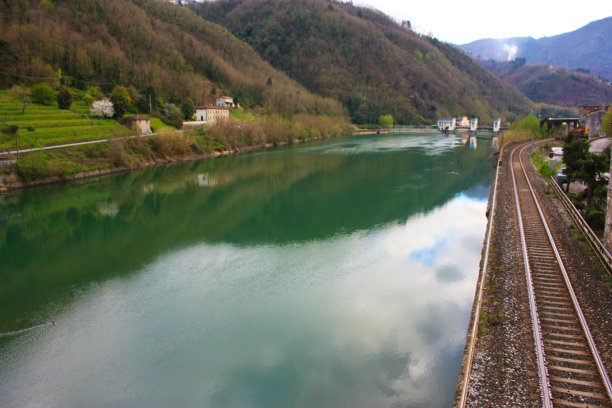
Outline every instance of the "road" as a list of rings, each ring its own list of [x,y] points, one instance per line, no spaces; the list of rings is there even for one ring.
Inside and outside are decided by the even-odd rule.
[[[57,145],[47,146],[38,148],[20,149],[18,153],[24,153],[38,151],[70,147],[92,144],[103,143],[108,142],[112,139],[102,139],[91,141],[79,142]],[[137,135],[121,137],[112,140],[118,140],[131,139],[141,137],[150,137],[156,135],[156,133],[153,133],[141,136]],[[6,151],[0,152],[0,156],[5,155],[14,154],[18,152],[15,150]]]

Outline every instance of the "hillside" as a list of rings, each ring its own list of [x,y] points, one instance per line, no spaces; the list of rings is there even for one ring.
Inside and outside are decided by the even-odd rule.
[[[475,59],[479,64],[488,69],[510,84],[514,86],[535,102],[541,102],[549,104],[570,107],[574,107],[582,105],[607,105],[612,99],[612,84],[608,81],[593,77],[584,73],[562,67],[554,67],[546,63],[524,64],[524,59],[520,58],[510,62],[501,62],[493,60]]]
[[[284,72],[314,93],[341,101],[347,109],[353,121],[357,123],[376,122],[379,115],[391,113],[399,123],[418,123],[429,122],[440,116],[461,115],[479,116],[483,124],[498,116],[512,119],[529,111],[531,104],[522,94],[473,62],[467,55],[451,46],[406,30],[380,12],[346,3],[324,0],[220,0],[191,6],[201,16],[224,26],[250,45],[273,66]]]
[[[187,8],[159,1],[143,0],[40,0],[42,1],[5,1],[0,4],[0,88],[7,88],[16,83],[27,85],[43,81],[54,87],[60,83],[82,89],[97,84],[106,94],[118,83],[130,89],[135,103],[142,111],[148,108],[150,99],[160,109],[165,102],[179,103],[188,96],[198,104],[209,103],[222,94],[230,94],[245,107],[253,108],[263,113],[318,113],[342,115],[342,106],[336,102],[313,95],[282,73],[273,68],[248,46],[219,25],[205,21]]]
[[[580,69],[612,81],[612,17],[608,17],[589,24],[575,31],[566,33],[560,35],[536,39],[529,37],[520,37],[501,39],[481,39],[459,47],[471,54],[487,59],[506,60],[516,57],[525,57],[527,64],[542,62],[556,66],[563,66],[573,69]]]

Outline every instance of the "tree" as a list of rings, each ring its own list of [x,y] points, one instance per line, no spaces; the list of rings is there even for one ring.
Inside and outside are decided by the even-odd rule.
[[[94,115],[99,116],[104,118],[108,118],[112,117],[115,113],[112,102],[108,99],[104,99],[96,101],[92,102],[91,113]]]
[[[116,85],[113,89],[111,93],[110,100],[112,102],[114,109],[116,118],[121,118],[128,111],[130,107],[132,102],[128,92],[125,87],[121,85]]]
[[[195,105],[193,101],[190,97],[186,97],[183,101],[181,105],[181,109],[183,116],[185,120],[192,120],[193,117],[195,113]]]
[[[54,90],[46,83],[39,83],[31,87],[31,97],[33,102],[39,104],[50,106],[54,105],[56,101],[55,94]]]
[[[71,91],[66,87],[62,86],[63,87],[60,87],[59,91],[56,96],[57,102],[59,109],[69,109],[72,103],[73,99]]]
[[[393,127],[394,120],[392,115],[381,115],[378,120],[378,121],[381,126],[385,128],[389,128]]]
[[[25,113],[25,109],[27,105],[31,100],[31,93],[30,89],[15,84],[9,91],[9,98],[21,105],[22,113],[23,114]]]
[[[576,180],[583,182],[587,187],[587,206],[590,205],[595,191],[605,180],[602,176],[608,169],[609,165],[609,153],[598,154],[589,152],[589,145],[586,140],[582,139],[565,145],[564,149],[563,158],[567,168],[568,182],[568,188],[571,181]]]
[[[532,135],[537,138],[545,138],[547,133],[547,127],[540,127],[540,121],[532,113],[522,119],[513,126],[515,130],[521,130],[531,132]]]

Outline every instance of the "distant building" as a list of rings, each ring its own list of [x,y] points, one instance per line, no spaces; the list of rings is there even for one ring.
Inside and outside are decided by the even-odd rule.
[[[583,125],[587,133],[588,137],[592,137],[599,136],[601,132],[602,122],[603,117],[607,112],[610,108],[610,106],[603,106],[592,105],[588,106],[579,106],[579,113],[580,121]]]
[[[438,129],[444,132],[449,131],[454,131],[456,126],[456,118],[445,118],[441,119],[438,119]]]
[[[148,134],[152,133],[150,125],[150,120],[148,117],[140,116],[133,116],[126,118],[126,122],[130,127],[134,126],[139,134]]]
[[[461,127],[469,127],[470,125],[470,121],[468,117],[467,116],[463,116],[461,117],[457,117],[456,120],[456,126]]]
[[[217,106],[198,106],[195,110],[196,121],[205,122],[209,124],[212,124],[222,120],[229,120],[229,109],[225,107]]]
[[[216,103],[217,106],[226,107],[234,107],[234,101],[232,97],[224,96],[220,96],[222,97],[217,98]]]

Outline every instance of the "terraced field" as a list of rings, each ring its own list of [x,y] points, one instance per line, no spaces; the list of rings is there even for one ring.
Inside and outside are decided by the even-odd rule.
[[[7,91],[0,91],[0,126],[15,125],[19,126],[18,135],[20,148],[39,147],[75,141],[91,140],[116,136],[130,135],[131,131],[114,120],[94,118],[89,113],[89,108],[80,101],[74,101],[70,110],[61,110],[54,106],[47,106],[35,104],[28,104],[23,115],[19,105],[9,100]],[[0,134],[0,150],[15,149],[16,139],[14,135]]]

